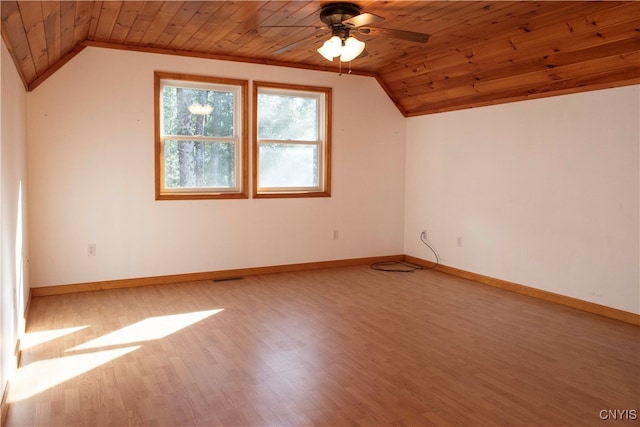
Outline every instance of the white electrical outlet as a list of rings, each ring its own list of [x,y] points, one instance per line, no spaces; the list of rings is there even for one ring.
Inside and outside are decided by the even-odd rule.
[[[427,239],[427,230],[425,229],[423,229],[421,233],[421,238],[425,239],[426,241]]]
[[[339,231],[338,229],[334,229],[333,232],[333,240],[338,240],[339,238]]]
[[[462,247],[463,246],[462,241],[462,236],[458,236],[457,239],[457,245],[458,247]]]
[[[89,256],[96,256],[96,244],[94,243],[90,243],[89,245],[88,243],[87,254]]]

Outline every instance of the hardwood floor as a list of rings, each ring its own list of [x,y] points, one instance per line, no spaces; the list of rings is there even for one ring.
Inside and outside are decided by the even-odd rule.
[[[540,426],[637,425],[640,412],[640,327],[475,283],[438,272],[386,273],[361,266],[249,277],[241,280],[218,282],[207,281],[32,298],[19,372],[11,387],[7,426],[53,425],[58,426],[194,425],[259,426]]]

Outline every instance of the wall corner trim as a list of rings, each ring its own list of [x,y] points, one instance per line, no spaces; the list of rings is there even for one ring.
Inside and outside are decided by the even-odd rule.
[[[463,278],[482,284],[551,302],[583,311],[640,326],[640,315],[567,296],[495,278],[467,271],[444,265],[438,264],[434,269],[438,271],[458,277]],[[425,267],[433,267],[434,263],[430,261],[407,255],[405,255],[405,261],[411,263]]]
[[[9,392],[10,386],[10,382],[7,382],[7,383],[3,385],[3,391],[1,403],[0,416],[0,426],[3,427],[5,426],[9,407],[7,400]]]

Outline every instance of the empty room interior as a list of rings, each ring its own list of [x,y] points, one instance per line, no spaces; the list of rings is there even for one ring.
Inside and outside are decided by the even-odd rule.
[[[640,415],[640,4],[636,2],[424,1],[413,2],[225,1],[2,1],[2,35],[0,63],[0,233],[2,426],[568,426],[637,425]]]

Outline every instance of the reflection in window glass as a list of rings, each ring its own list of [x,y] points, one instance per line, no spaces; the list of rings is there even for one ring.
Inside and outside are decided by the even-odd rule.
[[[234,94],[231,92],[195,89],[169,86],[163,86],[162,98],[163,130],[165,135],[193,135],[206,136],[229,137],[233,135],[234,115]]]

